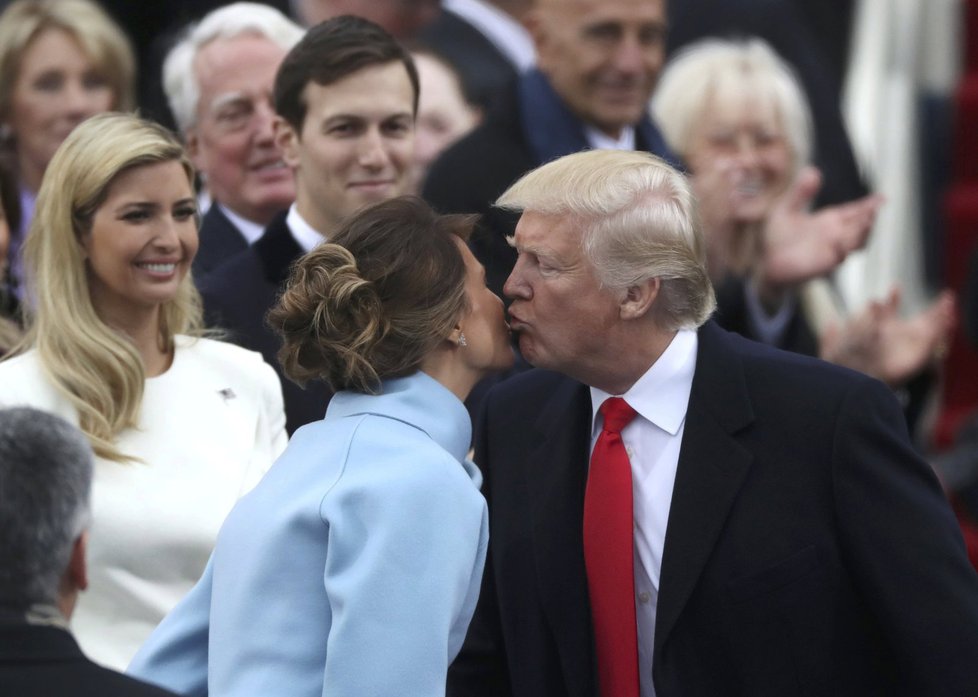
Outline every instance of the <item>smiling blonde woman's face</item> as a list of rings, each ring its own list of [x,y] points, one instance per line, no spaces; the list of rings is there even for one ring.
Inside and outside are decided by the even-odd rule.
[[[58,147],[78,124],[91,116],[113,109],[118,98],[105,75],[101,73],[73,36],[62,29],[50,28],[42,31],[28,44],[22,56],[12,92],[9,125],[15,137],[20,175],[28,187],[36,191],[43,173]]]

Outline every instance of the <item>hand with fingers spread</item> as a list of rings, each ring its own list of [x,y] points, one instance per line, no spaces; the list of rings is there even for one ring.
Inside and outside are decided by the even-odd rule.
[[[697,170],[691,181],[698,203],[698,210],[706,244],[708,272],[715,284],[729,275],[743,275],[749,269],[756,247],[756,225],[747,225],[743,215],[744,199],[743,191],[749,174],[735,158],[723,157],[709,162],[707,166]]]
[[[866,243],[883,198],[875,194],[850,202],[824,208],[814,212],[810,210],[811,202],[821,186],[821,176],[817,168],[809,166],[802,169],[795,181],[773,208],[765,226],[762,238],[762,252],[759,262],[759,279],[763,286],[773,289],[796,285],[832,272],[851,252],[862,248]]]
[[[937,357],[955,323],[956,302],[953,292],[947,290],[941,293],[928,308],[908,318],[900,317],[899,309],[901,299],[899,289],[893,288],[885,300],[871,302],[858,314],[849,319],[843,327],[831,326],[822,334],[820,355],[823,359],[855,369],[878,378],[892,387],[898,387],[920,371]]]

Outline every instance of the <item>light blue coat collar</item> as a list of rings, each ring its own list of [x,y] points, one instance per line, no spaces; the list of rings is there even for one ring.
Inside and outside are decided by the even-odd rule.
[[[378,396],[349,391],[340,391],[333,396],[328,405],[325,418],[329,420],[362,414],[372,414],[393,418],[420,429],[460,462],[465,464],[471,441],[471,423],[469,415],[462,402],[447,388],[424,372],[420,371],[408,377],[389,379],[382,382],[382,391]]]

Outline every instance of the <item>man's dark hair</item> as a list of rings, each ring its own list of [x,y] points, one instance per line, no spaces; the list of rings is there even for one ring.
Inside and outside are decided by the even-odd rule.
[[[309,29],[302,40],[287,54],[277,73],[274,88],[274,103],[277,114],[286,120],[297,132],[301,132],[307,109],[303,94],[306,86],[312,82],[324,86],[332,84],[363,68],[399,61],[404,65],[414,90],[414,113],[418,109],[419,80],[416,68],[409,52],[381,27],[367,20],[353,16],[345,15],[325,21]]]

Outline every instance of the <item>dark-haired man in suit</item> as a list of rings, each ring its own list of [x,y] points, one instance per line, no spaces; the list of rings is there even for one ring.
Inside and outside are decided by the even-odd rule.
[[[295,174],[296,200],[291,208],[275,217],[257,242],[231,259],[207,277],[201,287],[208,322],[228,330],[231,341],[260,352],[282,377],[288,432],[323,416],[330,394],[324,383],[313,382],[303,389],[285,378],[276,356],[281,342],[263,320],[283,287],[293,261],[323,241],[352,213],[367,204],[409,192],[418,92],[417,72],[409,53],[379,26],[360,18],[345,15],[316,25],[286,56],[275,79],[276,140],[285,162]]]
[[[479,605],[461,653],[450,670],[449,696],[654,697],[935,695],[973,695],[978,657],[978,580],[965,555],[959,531],[936,478],[909,443],[899,406],[889,390],[874,379],[812,359],[770,348],[723,331],[708,319],[715,306],[688,183],[682,175],[647,152],[588,151],[562,157],[522,177],[497,203],[520,215],[513,241],[519,257],[505,287],[522,355],[536,367],[491,389],[476,436],[476,461],[482,470],[490,520],[490,547]]]
[[[31,408],[0,409],[0,695],[7,697],[166,697],[172,693],[96,665],[84,656],[70,631],[69,622],[79,593],[87,587],[86,545],[90,518],[90,496],[93,462],[92,450],[82,433],[57,416]]]

